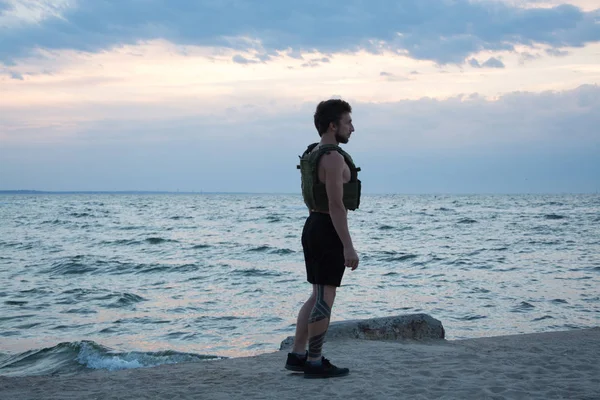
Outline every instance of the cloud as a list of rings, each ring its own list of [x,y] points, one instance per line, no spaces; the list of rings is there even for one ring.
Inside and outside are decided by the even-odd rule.
[[[12,79],[19,80],[24,80],[24,79],[23,75],[17,72],[11,71],[10,70],[9,75]]]
[[[232,57],[232,61],[235,63],[245,65],[250,64],[254,64],[258,63],[258,61],[249,59],[243,56],[238,54],[239,55],[235,55]]]
[[[494,57],[492,57],[490,58],[482,64],[482,67],[487,68],[505,68],[505,67],[504,63],[500,60]]]
[[[7,2],[1,1],[0,2],[0,14],[4,13],[13,9],[14,9],[14,5],[11,4]]]
[[[385,78],[386,80],[391,81],[408,81],[409,79],[405,77],[393,74],[393,73],[382,71],[381,73],[380,71],[380,76]]]
[[[366,192],[414,192],[451,191],[458,192],[507,191],[594,191],[598,189],[600,139],[596,127],[600,125],[600,86],[585,85],[573,90],[541,93],[515,92],[490,100],[476,94],[467,94],[444,100],[426,98],[385,103],[357,102],[350,100],[356,131],[346,147],[361,167]],[[201,190],[298,192],[297,156],[309,143],[319,140],[311,119],[316,102],[283,106],[275,102],[264,106],[242,105],[216,113],[159,119],[161,108],[176,105],[165,103],[145,110],[136,104],[137,112],[125,104],[117,106],[130,119],[118,120],[102,117],[94,121],[85,121],[71,127],[73,136],[64,138],[60,120],[53,126],[16,127],[9,113],[0,113],[0,136],[13,129],[11,137],[0,137],[0,190],[26,187],[42,189],[77,190],[186,189]],[[72,110],[84,115],[86,103]],[[227,148],[228,158],[215,150]],[[28,107],[23,116],[33,111]],[[95,103],[86,107],[97,108]]]
[[[208,0],[147,0],[143,2],[130,0],[79,0],[69,8],[61,7],[35,24],[1,27],[0,61],[6,62],[25,56],[36,49],[69,49],[88,52],[95,52],[118,46],[156,39],[165,39],[176,44],[222,46],[238,50],[291,51],[294,55],[301,51],[318,51],[322,53],[349,52],[364,49],[373,52],[392,50],[416,59],[431,60],[440,63],[463,63],[466,58],[481,51],[514,50],[516,45],[542,44],[558,49],[571,46],[580,47],[588,43],[600,41],[600,10],[586,12],[574,6],[562,5],[551,8],[522,8],[499,2],[474,2],[466,0],[409,0],[398,2],[379,0],[366,3],[359,0],[332,1],[308,0],[301,2],[223,0],[219,2]],[[327,26],[327,34],[313,27]]]
[[[519,63],[522,64],[523,64],[528,61],[532,61],[540,58],[542,56],[539,54],[533,54],[528,52],[524,52],[519,54]]]
[[[389,102],[360,102],[345,98],[351,102],[356,130],[355,140],[360,142],[360,147],[385,151],[400,146],[408,151],[419,149],[455,149],[460,152],[484,146],[496,146],[499,142],[509,146],[520,146],[525,144],[590,147],[591,143],[600,144],[600,138],[595,127],[600,126],[600,85],[583,85],[573,90],[537,92],[512,92],[491,100],[476,93],[459,95],[443,100],[427,98]],[[169,114],[169,110],[181,110],[181,103],[164,101],[158,104],[137,104],[125,103],[103,105],[94,103],[72,106],[60,113],[61,107],[43,106],[39,113],[55,116],[54,125],[58,127],[62,123],[76,123],[75,132],[82,141],[92,140],[91,145],[102,144],[105,139],[142,144],[149,136],[165,142],[171,140],[201,142],[212,137],[247,147],[249,137],[271,140],[277,138],[284,131],[289,133],[287,142],[297,145],[307,138],[317,137],[310,120],[316,104],[264,100],[262,104],[248,102],[231,104],[228,108],[207,109],[201,114],[202,106],[187,105],[188,114]],[[14,131],[20,132],[10,141],[35,146],[31,135],[41,135],[51,141],[43,126],[38,124],[28,132],[28,125],[37,121],[27,117],[30,113],[38,114],[31,106],[0,115],[0,132],[10,125]],[[79,123],[72,115],[89,115]],[[252,146],[264,147],[260,140],[252,140]],[[391,77],[392,73],[381,71],[381,77]],[[108,112],[89,113],[106,107]],[[336,98],[344,98],[338,95],[331,95]]]
[[[504,63],[500,60],[494,57],[491,57],[482,64],[479,63],[479,61],[473,58],[468,60],[468,62],[472,67],[477,68],[505,68],[505,67]]]
[[[569,51],[565,51],[557,49],[546,49],[546,53],[551,56],[558,57],[562,57],[566,56],[570,54]]]
[[[481,68],[481,65],[478,60],[472,58],[468,60],[469,65],[470,65],[475,68]]]
[[[35,24],[45,19],[55,17],[60,17],[61,13],[72,5],[73,0],[0,0],[0,28],[12,28],[30,24]]]
[[[318,66],[322,63],[330,63],[330,59],[327,57],[323,57],[319,58],[314,58],[305,63],[302,64],[301,67],[308,68],[316,67]]]
[[[582,85],[576,89],[567,91],[549,91],[540,93],[522,92],[507,93],[496,100],[490,100],[475,93],[458,96],[446,100],[424,99],[380,104],[365,104],[355,107],[354,118],[358,137],[362,131],[368,131],[369,138],[372,142],[360,144],[375,149],[378,142],[382,144],[380,151],[398,144],[408,149],[432,150],[441,149],[460,153],[484,149],[517,148],[521,146],[533,146],[539,148],[555,147],[600,146],[600,139],[594,127],[600,125],[600,85]]]

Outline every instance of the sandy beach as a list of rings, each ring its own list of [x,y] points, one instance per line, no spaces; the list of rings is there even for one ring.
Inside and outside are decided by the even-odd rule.
[[[283,368],[287,352],[281,351],[250,357],[195,363],[168,365],[151,368],[110,372],[99,371],[73,376],[46,376],[15,378],[0,377],[0,398],[5,399],[215,399],[280,399],[304,397],[318,399],[344,398],[371,399],[401,398],[416,399],[600,399],[600,327],[591,329],[494,337],[452,341],[441,340],[392,342],[354,339],[334,339],[327,342],[324,347],[325,355],[338,365],[350,367],[351,373],[347,377],[323,380],[305,380],[301,374],[289,372]]]

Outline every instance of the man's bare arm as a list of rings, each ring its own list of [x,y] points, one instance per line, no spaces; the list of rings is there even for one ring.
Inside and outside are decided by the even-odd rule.
[[[335,229],[344,247],[344,255],[346,259],[346,266],[356,269],[358,265],[358,256],[356,255],[349,231],[347,219],[347,211],[343,203],[343,173],[345,161],[342,155],[336,152],[332,152],[323,156],[321,163],[325,170],[325,180],[326,190],[329,202],[329,211]]]

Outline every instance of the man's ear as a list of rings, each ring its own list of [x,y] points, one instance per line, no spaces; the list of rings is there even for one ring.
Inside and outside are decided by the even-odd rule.
[[[330,122],[329,127],[327,127],[335,132],[337,129],[337,124],[334,122]]]

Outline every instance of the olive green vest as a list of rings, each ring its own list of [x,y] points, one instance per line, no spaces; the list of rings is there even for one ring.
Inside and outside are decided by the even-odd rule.
[[[310,210],[329,211],[329,203],[324,182],[319,182],[318,171],[318,167],[321,156],[332,151],[337,151],[343,156],[350,170],[351,174],[350,181],[343,185],[343,204],[349,210],[353,210],[358,209],[360,203],[361,187],[361,182],[357,176],[360,169],[356,167],[350,155],[336,145],[330,144],[320,146],[317,150],[312,151],[319,143],[314,143],[308,146],[306,150],[300,158],[300,164],[296,167],[301,170],[301,183],[303,199],[307,206]]]

